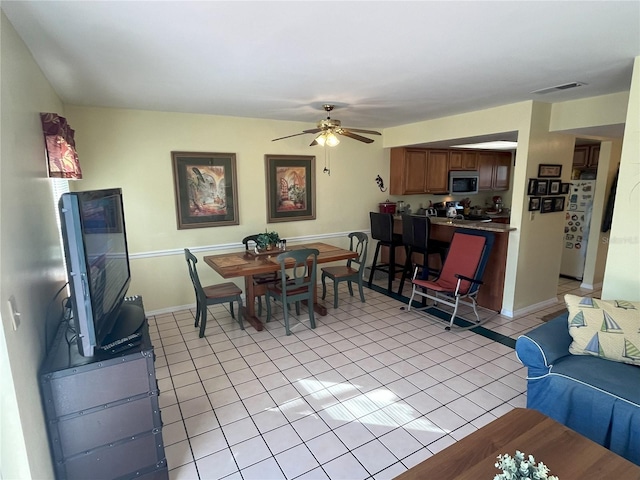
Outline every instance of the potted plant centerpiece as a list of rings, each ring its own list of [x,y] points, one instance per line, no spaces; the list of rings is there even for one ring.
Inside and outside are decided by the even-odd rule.
[[[265,232],[259,234],[256,241],[257,247],[259,251],[268,251],[272,250],[277,249],[280,238],[278,233],[274,231],[270,232],[265,231]]]

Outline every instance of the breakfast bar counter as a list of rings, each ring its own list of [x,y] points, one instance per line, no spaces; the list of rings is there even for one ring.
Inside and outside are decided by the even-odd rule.
[[[509,232],[517,230],[508,224],[465,220],[455,220],[451,221],[447,218],[439,217],[430,217],[431,225],[430,239],[450,242],[456,228],[466,228],[492,232],[495,234],[495,241],[482,279],[484,283],[479,290],[477,300],[479,305],[490,310],[501,312],[502,304]],[[405,249],[399,246],[396,250],[396,261],[403,264],[406,259]],[[402,217],[395,215],[394,220],[394,232],[402,234]],[[439,271],[440,265],[438,255],[433,255],[429,260],[432,267]],[[413,261],[422,263],[422,260],[417,253]]]

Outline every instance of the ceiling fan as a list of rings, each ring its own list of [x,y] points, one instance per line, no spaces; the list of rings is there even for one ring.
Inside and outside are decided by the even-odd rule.
[[[310,146],[320,145],[335,146],[341,142],[336,135],[341,135],[366,143],[371,143],[375,140],[359,135],[353,132],[370,134],[371,135],[381,135],[381,133],[376,131],[342,127],[340,120],[331,119],[330,112],[334,109],[334,105],[324,104],[323,107],[327,114],[327,118],[322,120],[317,123],[317,128],[304,130],[300,133],[274,139],[271,141],[276,141],[301,135],[308,134],[319,134],[310,144]]]

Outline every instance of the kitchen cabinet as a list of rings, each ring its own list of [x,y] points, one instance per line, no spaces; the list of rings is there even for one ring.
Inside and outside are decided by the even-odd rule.
[[[464,171],[474,171],[478,169],[478,151],[463,151],[451,150],[449,156],[449,169],[453,171],[461,170]]]
[[[448,150],[429,150],[428,153],[427,164],[426,187],[426,193],[448,193],[449,154]]]
[[[410,148],[392,148],[390,159],[390,179],[389,194],[394,195],[427,194],[443,194],[448,192],[449,150]]]
[[[600,145],[598,144],[596,145],[587,145],[579,146],[575,147],[574,151],[573,160],[573,168],[597,168],[600,150]]]
[[[511,153],[507,152],[480,152],[478,155],[478,170],[479,174],[478,191],[497,191],[508,190],[510,185]]]

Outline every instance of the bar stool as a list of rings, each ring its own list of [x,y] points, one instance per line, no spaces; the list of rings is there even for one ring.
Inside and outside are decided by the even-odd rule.
[[[447,242],[430,239],[431,223],[429,217],[425,216],[403,215],[402,218],[403,231],[402,236],[402,241],[405,247],[406,255],[406,259],[402,274],[398,291],[401,296],[406,277],[411,277],[413,268],[413,254],[418,253],[423,255],[422,273],[421,278],[427,279],[430,272],[428,261],[429,255],[436,254],[440,256],[441,264],[444,264],[449,245]],[[437,274],[438,270],[432,270],[431,274]]]
[[[368,286],[371,287],[375,271],[378,270],[388,273],[388,291],[391,292],[392,288],[392,284],[396,274],[403,271],[404,266],[395,263],[395,249],[399,246],[403,246],[402,235],[393,233],[393,222],[394,224],[393,214],[387,213],[370,212],[371,238],[378,241],[376,247],[368,283]],[[389,263],[384,263],[378,264],[377,260],[381,246],[389,247]]]

